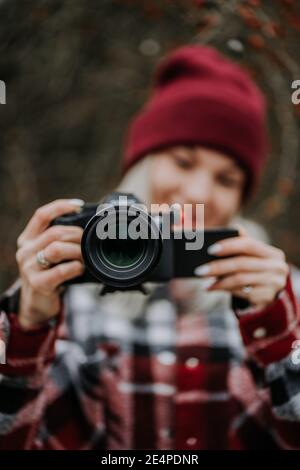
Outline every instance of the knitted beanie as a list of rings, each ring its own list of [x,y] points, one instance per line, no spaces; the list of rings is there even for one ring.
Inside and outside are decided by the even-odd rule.
[[[149,153],[174,145],[198,145],[220,151],[232,158],[245,170],[247,178],[244,200],[255,191],[266,160],[267,150],[267,139],[264,97],[248,74],[238,66],[213,48],[199,45],[187,45],[174,50],[160,62],[155,72],[153,90],[148,100],[140,112],[132,120],[125,135],[124,150],[121,169],[123,174],[136,162]]]

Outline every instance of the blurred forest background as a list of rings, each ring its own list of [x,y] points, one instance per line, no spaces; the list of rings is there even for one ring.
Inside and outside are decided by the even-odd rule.
[[[272,236],[272,242],[286,251],[289,260],[300,266],[300,166],[299,133],[300,107],[292,104],[292,81],[300,78],[300,0],[43,0],[0,0],[0,79],[6,82],[7,104],[0,106],[0,213],[1,219],[0,242],[0,290],[4,288],[16,277],[17,269],[15,259],[16,239],[35,209],[39,206],[59,197],[79,197],[89,201],[96,201],[119,181],[119,162],[122,152],[122,140],[130,119],[148,96],[154,67],[165,53],[182,44],[199,42],[213,45],[245,67],[258,82],[268,97],[272,147],[269,165],[258,195],[246,211],[246,215],[263,224]]]

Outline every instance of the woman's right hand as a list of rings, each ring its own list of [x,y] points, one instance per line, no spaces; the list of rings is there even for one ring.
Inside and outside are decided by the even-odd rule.
[[[19,269],[21,281],[21,290],[18,317],[20,325],[25,329],[37,326],[58,315],[61,306],[60,295],[60,285],[65,281],[82,274],[84,269],[80,246],[83,229],[76,226],[65,226],[59,225],[49,227],[50,222],[55,218],[67,213],[79,211],[84,201],[71,199],[58,199],[37,209],[25,228],[18,238],[16,257]],[[52,264],[46,268],[40,265],[37,261],[36,255],[42,249],[45,259]]]

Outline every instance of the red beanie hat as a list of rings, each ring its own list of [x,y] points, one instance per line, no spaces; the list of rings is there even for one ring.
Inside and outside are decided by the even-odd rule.
[[[256,189],[266,158],[267,148],[267,136],[265,122],[265,99],[249,76],[238,66],[212,48],[198,45],[188,45],[177,49],[164,58],[157,68],[154,78],[154,90],[142,110],[130,123],[125,140],[124,156],[122,162],[122,174],[145,155],[163,148],[175,145],[200,145],[218,150],[235,159],[247,173],[246,197]]]

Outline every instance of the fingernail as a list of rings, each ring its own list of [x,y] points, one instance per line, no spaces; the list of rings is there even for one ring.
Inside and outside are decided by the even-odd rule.
[[[196,275],[200,275],[200,276],[208,274],[210,270],[210,267],[206,264],[200,266],[196,268],[195,267],[194,274]]]
[[[202,280],[201,287],[204,290],[206,290],[216,282],[216,277],[207,277],[209,278],[205,278]]]
[[[209,246],[207,250],[207,253],[210,254],[215,254],[219,252],[220,250],[221,252],[222,247],[219,243],[215,243],[215,244]]]
[[[74,205],[81,207],[85,204],[84,200],[76,198],[72,199],[70,199],[69,202]]]

